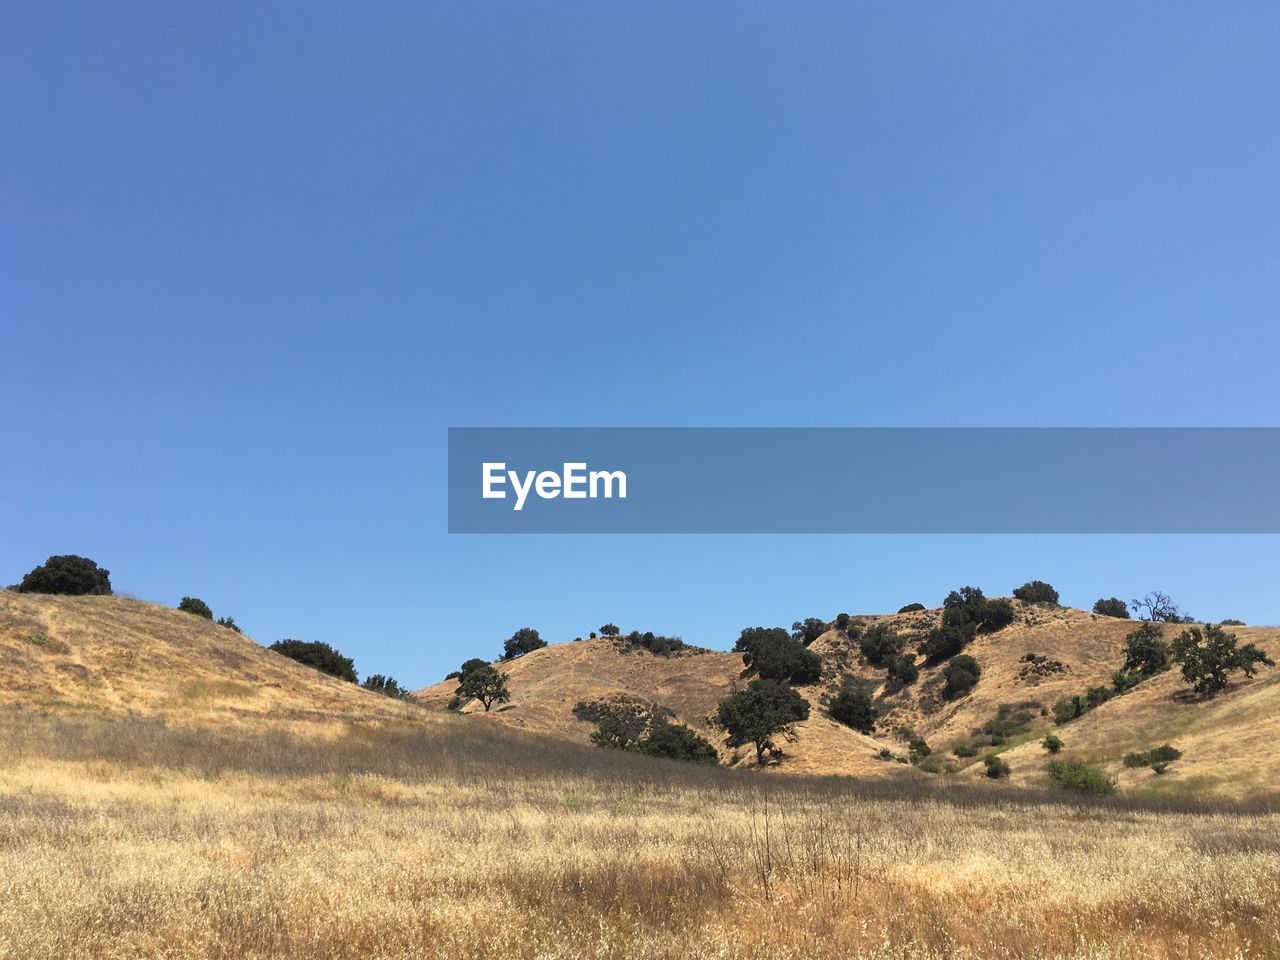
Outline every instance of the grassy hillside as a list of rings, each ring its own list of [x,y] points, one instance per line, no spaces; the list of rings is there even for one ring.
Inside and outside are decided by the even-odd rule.
[[[246,636],[201,617],[141,601],[112,597],[76,597],[23,594],[0,590],[0,707],[16,705],[65,715],[75,713],[118,713],[162,717],[168,720],[234,723],[263,718],[281,722],[338,719],[410,718],[420,710],[328,676],[263,648]]]
[[[1034,718],[1027,731],[978,754],[1001,753],[1011,765],[1013,784],[1043,784],[1049,756],[1038,745],[1045,732],[1054,731],[1068,745],[1061,755],[1100,763],[1124,788],[1176,793],[1209,791],[1234,796],[1273,791],[1280,780],[1280,753],[1270,745],[1280,741],[1280,670],[1266,670],[1250,680],[1238,675],[1227,690],[1206,703],[1190,698],[1177,670],[1167,672],[1060,728],[1049,714],[1054,703],[1097,686],[1108,686],[1124,658],[1124,636],[1138,626],[1136,622],[1015,601],[1015,622],[993,634],[981,634],[965,652],[979,661],[983,676],[973,693],[950,702],[943,697],[942,665],[921,664],[920,680],[894,695],[885,694],[885,670],[871,667],[854,641],[833,628],[810,646],[824,661],[823,681],[799,688],[815,708],[774,769],[784,772],[890,777],[919,775],[901,764],[875,759],[881,748],[905,758],[909,739],[921,736],[962,777],[983,776],[979,759],[956,757],[950,750],[998,716],[1001,704],[1022,705]],[[740,654],[708,652],[670,657],[655,656],[619,640],[603,638],[545,647],[501,666],[510,676],[511,703],[483,716],[483,720],[587,743],[595,727],[573,715],[576,703],[616,694],[652,701],[715,742],[721,742],[706,722],[719,700],[748,680]],[[882,717],[872,738],[832,722],[820,706],[850,677],[872,684]],[[938,610],[852,618],[858,630],[884,623],[907,638],[909,650],[939,620]],[[1185,755],[1157,780],[1150,770],[1128,771],[1121,763],[1124,754],[1169,742]],[[1253,642],[1280,660],[1280,629],[1233,626],[1243,642]],[[446,681],[418,692],[423,703],[443,708],[457,685]],[[1061,667],[1054,672],[1039,669],[1025,659],[1029,653]],[[1165,624],[1166,640],[1183,628]],[[478,703],[463,709],[479,713]]]
[[[553,708],[467,716],[398,703],[317,674],[188,614],[115,599],[0,596],[0,741],[0,879],[0,957],[28,960],[120,960],[140,958],[363,960],[518,958],[781,958],[1054,956],[1059,958],[1270,957],[1280,954],[1280,812],[1266,804],[1116,798],[1096,801],[953,778],[771,777],[605,750],[512,727],[562,723]],[[549,705],[558,674],[602,692],[625,680],[700,710],[735,671],[733,658],[713,653],[663,662],[586,643],[538,651],[510,668]],[[575,664],[576,675],[549,668],[563,659]],[[961,721],[941,710],[938,728]]]

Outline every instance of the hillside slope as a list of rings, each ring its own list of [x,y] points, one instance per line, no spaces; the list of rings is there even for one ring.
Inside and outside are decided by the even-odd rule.
[[[114,597],[67,597],[0,592],[0,707],[19,706],[32,710],[61,713],[114,713],[219,722],[265,718],[282,721],[406,719],[421,715],[420,709],[331,677],[265,649],[246,636],[196,616],[149,603]]]
[[[875,757],[882,748],[904,759],[909,738],[922,736],[961,778],[983,776],[979,758],[959,758],[950,751],[998,716],[1002,704],[1019,705],[1031,718],[1026,730],[978,753],[1002,752],[1011,766],[1014,784],[1043,785],[1048,759],[1038,741],[1051,729],[1067,743],[1062,755],[1100,763],[1126,788],[1172,792],[1204,791],[1233,796],[1272,790],[1280,776],[1280,762],[1270,745],[1280,739],[1280,670],[1264,669],[1253,679],[1235,678],[1227,690],[1206,703],[1190,698],[1176,670],[1161,675],[1063,726],[1053,725],[1052,704],[1109,682],[1123,660],[1124,638],[1138,623],[1075,610],[1015,602],[1016,622],[995,633],[981,636],[965,650],[982,665],[982,678],[974,692],[953,702],[942,698],[942,665],[922,666],[919,681],[893,696],[884,695],[885,671],[869,666],[854,641],[833,628],[809,647],[825,661],[822,682],[799,688],[813,706],[812,718],[798,726],[795,742],[783,744],[787,756],[773,768],[784,772],[892,776],[921,776],[915,769]],[[545,647],[500,667],[510,675],[511,703],[484,715],[475,703],[463,707],[488,721],[586,743],[595,726],[573,715],[576,703],[617,695],[652,702],[717,743],[722,742],[706,721],[720,699],[747,680],[739,654],[716,652],[658,657],[620,641],[603,638]],[[830,720],[821,704],[852,677],[872,685],[881,717],[874,737],[862,736]],[[860,629],[884,623],[908,638],[908,651],[938,621],[938,610],[855,618]],[[1148,749],[1169,741],[1185,754],[1158,779],[1149,769],[1129,770],[1121,764],[1125,752]],[[1254,642],[1280,661],[1280,629],[1233,626],[1242,643]],[[419,691],[418,698],[442,709],[454,693],[455,682],[447,681]],[[1060,669],[1038,670],[1024,658],[1030,654]],[[1171,640],[1182,626],[1164,625],[1164,637]]]

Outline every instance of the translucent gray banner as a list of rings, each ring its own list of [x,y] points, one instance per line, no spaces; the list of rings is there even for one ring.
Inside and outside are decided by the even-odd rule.
[[[1280,533],[1280,428],[450,428],[449,433],[449,531],[453,533]]]

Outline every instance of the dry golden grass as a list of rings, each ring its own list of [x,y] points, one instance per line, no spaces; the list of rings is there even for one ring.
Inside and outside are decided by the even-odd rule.
[[[1280,958],[1280,809],[1272,802],[1120,797],[1086,803],[1039,791],[1030,775],[1016,788],[950,778],[761,777],[747,771],[680,765],[512,729],[497,716],[457,715],[391,701],[321,676],[186,614],[110,598],[34,598],[0,594],[0,744],[0,957],[4,960],[487,958],[806,958],[899,957]],[[1220,731],[1241,714],[1270,685],[1250,684],[1231,692],[1209,726]],[[635,656],[626,667],[637,684],[654,658]],[[673,673],[657,689],[679,697],[682,679]],[[536,654],[511,669],[540,670]]]
[[[303,736],[263,721],[260,730],[185,727],[145,718],[40,716],[11,709],[2,716],[7,745],[0,779],[0,957],[30,960],[93,958],[464,958],[1269,957],[1280,955],[1280,814],[1265,811],[1148,809],[1129,804],[1084,805],[914,784],[761,777],[720,769],[701,769],[535,738],[456,716],[423,723],[350,723]]]

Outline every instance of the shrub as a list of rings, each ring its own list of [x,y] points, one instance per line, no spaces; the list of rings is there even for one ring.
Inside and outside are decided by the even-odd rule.
[[[177,608],[180,611],[192,614],[209,620],[213,620],[213,613],[210,607],[202,600],[198,598],[184,596],[181,600]]]
[[[1233,618],[1230,618],[1219,621],[1219,626],[1246,626],[1245,622],[1241,620]]]
[[[537,630],[529,627],[523,627],[515,632],[511,638],[505,641],[503,653],[501,660],[508,661],[547,646],[547,642],[541,639]]]
[[[719,761],[714,745],[683,724],[663,724],[655,726],[639,745],[640,752],[648,755],[689,762],[714,764]]]
[[[489,712],[494,703],[507,703],[511,697],[506,685],[509,675],[498,672],[493,666],[486,665],[473,669],[462,675],[456,692],[465,698],[479,700],[483,705],[485,712]]]
[[[1181,752],[1169,744],[1165,744],[1147,751],[1127,753],[1123,759],[1123,765],[1127,768],[1138,768],[1158,763],[1167,764],[1181,757]]]
[[[872,733],[878,714],[866,691],[858,687],[846,687],[834,698],[829,707],[829,715],[836,721],[864,734]]]
[[[1063,741],[1055,734],[1049,733],[1042,739],[1041,744],[1044,750],[1051,754],[1055,754],[1061,751],[1064,745]]]
[[[599,632],[601,636],[608,637],[616,636],[620,634],[620,628],[612,623],[607,623],[599,628]],[[596,636],[593,632],[592,637]]]
[[[989,754],[982,760],[986,769],[986,777],[993,779],[1003,779],[1008,777],[1010,773],[1010,768],[1006,761],[997,755],[993,754]]]
[[[453,711],[459,711],[464,704],[464,700],[461,696],[455,695],[446,703],[446,709]]]
[[[109,570],[100,567],[90,559],[74,555],[49,556],[46,562],[26,574],[17,586],[17,592],[24,593],[71,595],[111,595],[112,591],[109,578]]]
[[[996,716],[982,727],[980,732],[989,738],[990,745],[998,745],[1005,742],[1010,738],[1028,731],[1043,708],[1038,701],[1024,701],[1015,704],[1003,703],[998,706]]]
[[[974,744],[966,741],[953,745],[952,752],[955,756],[965,758],[970,758],[977,755],[978,749]]]
[[[775,680],[760,679],[753,681],[746,689],[736,692],[720,702],[715,715],[715,724],[727,734],[726,743],[731,747],[754,745],[758,764],[764,764],[768,753],[777,753],[773,738],[790,732],[794,724],[807,719],[810,711],[809,703],[787,684]]]
[[[809,645],[827,630],[827,623],[823,620],[816,618],[807,618],[792,624],[792,639],[805,646]]]
[[[376,674],[367,678],[361,685],[364,689],[396,699],[410,699],[410,691],[397,682],[394,677]]]
[[[918,764],[932,753],[932,749],[925,739],[916,737],[909,740],[909,759],[912,764]]]
[[[913,602],[903,606],[897,611],[899,614],[922,611],[927,609],[923,603]]]
[[[850,620],[850,615],[847,613],[839,613],[835,622],[836,629],[842,633],[847,631]]]
[[[221,617],[216,620],[216,623],[221,626],[226,627],[238,633],[242,632],[232,617]]]
[[[915,656],[910,654],[899,654],[889,665],[886,687],[886,693],[890,695],[917,681],[919,676],[919,670],[915,662]]]
[[[1098,794],[1111,794],[1115,788],[1114,781],[1100,768],[1080,760],[1066,759],[1051,760],[1048,766],[1048,773],[1053,783],[1062,788],[1079,792]]]
[[[1135,671],[1143,677],[1149,677],[1168,669],[1170,646],[1162,640],[1162,629],[1153,622],[1145,622],[1124,637],[1125,650],[1124,671]]]
[[[1206,624],[1203,629],[1196,626],[1184,631],[1175,639],[1172,648],[1172,658],[1181,665],[1183,678],[1199,695],[1210,696],[1226,687],[1231,672],[1241,671],[1248,677],[1256,674],[1258,665],[1274,666],[1274,661],[1252,642],[1239,647],[1236,635],[1228,632],[1216,625]]]
[[[943,670],[943,676],[946,682],[943,691],[944,699],[956,699],[969,693],[977,684],[981,675],[981,667],[973,657],[961,654],[953,658]]]
[[[269,649],[302,664],[348,682],[356,683],[358,678],[351,658],[344,657],[341,653],[326,643],[315,641],[308,642],[290,639],[284,639],[271,644]]]
[[[859,647],[869,664],[878,667],[888,667],[901,652],[904,644],[903,639],[885,624],[877,624],[861,634],[857,641]]]
[[[974,638],[978,632],[995,632],[1012,622],[1015,616],[1012,605],[1007,599],[988,600],[980,589],[967,586],[950,593],[944,601],[941,625],[931,632],[922,645],[922,651],[930,662],[937,662],[960,653]]]
[[[1109,617],[1129,619],[1130,615],[1127,605],[1120,599],[1114,597],[1110,598],[1101,598],[1096,601],[1092,609],[1095,614]]]
[[[820,679],[822,663],[820,658],[797,642],[781,627],[769,628],[756,627],[743,629],[733,650],[742,652],[744,665],[753,670],[763,679],[793,682],[797,684],[813,683]]]
[[[1051,605],[1056,607],[1059,603],[1059,592],[1048,583],[1034,579],[1013,590],[1013,597],[1024,602]]]

